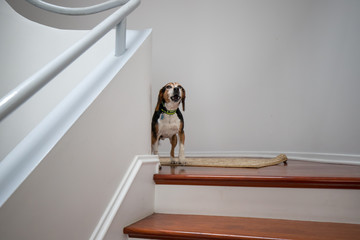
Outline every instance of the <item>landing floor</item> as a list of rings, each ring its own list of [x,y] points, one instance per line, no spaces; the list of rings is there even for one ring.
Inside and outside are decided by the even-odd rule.
[[[292,160],[288,160],[287,165],[281,164],[257,169],[247,168],[225,168],[197,167],[177,166],[173,167],[167,166],[163,166],[159,173],[154,175],[154,179],[157,184],[177,184],[200,185],[244,186],[275,187],[299,187],[322,188],[335,188],[360,189],[360,165],[354,165],[332,164],[306,161]]]

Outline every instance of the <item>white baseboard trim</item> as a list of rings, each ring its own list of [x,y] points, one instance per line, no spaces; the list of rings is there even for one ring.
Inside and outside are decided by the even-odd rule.
[[[298,160],[329,163],[359,165],[360,165],[360,155],[352,154],[323,153],[301,152],[277,151],[279,152],[271,151],[197,151],[199,152],[193,151],[189,151],[184,154],[188,157],[271,157],[275,157],[280,154],[286,154],[289,159]],[[164,157],[169,156],[169,152],[160,152],[159,155]]]
[[[112,198],[104,212],[93,233],[90,238],[90,240],[99,240],[103,239],[109,228],[116,214],[128,192],[132,184],[143,164],[150,164],[159,163],[159,159],[158,156],[150,155],[137,155],[132,162],[115,192]],[[158,164],[155,165],[158,166]]]

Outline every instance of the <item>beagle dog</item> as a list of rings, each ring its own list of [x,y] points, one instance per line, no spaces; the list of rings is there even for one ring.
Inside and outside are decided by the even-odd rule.
[[[184,145],[185,140],[184,125],[184,120],[181,112],[179,108],[180,103],[182,103],[183,112],[185,109],[185,99],[186,95],[185,90],[181,85],[177,83],[172,82],[167,84],[159,91],[157,104],[152,119],[151,133],[152,139],[151,138],[152,148],[152,153],[156,155],[158,154],[158,150],[159,140],[162,139],[169,138],[171,145],[171,150],[170,154],[171,164],[185,164]],[[178,139],[177,136],[178,134],[180,139],[179,154],[178,161],[175,160],[174,150],[177,144]]]

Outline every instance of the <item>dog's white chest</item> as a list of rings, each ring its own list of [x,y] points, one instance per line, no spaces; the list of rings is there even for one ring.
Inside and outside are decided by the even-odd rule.
[[[159,136],[162,138],[170,138],[174,135],[178,133],[180,128],[180,120],[176,114],[170,115],[163,113],[160,116],[160,118],[158,120]]]

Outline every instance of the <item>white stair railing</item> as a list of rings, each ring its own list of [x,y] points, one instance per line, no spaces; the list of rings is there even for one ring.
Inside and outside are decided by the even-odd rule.
[[[69,15],[86,15],[93,14],[111,9],[125,4],[129,0],[110,0],[106,2],[99,4],[87,7],[75,8],[65,7],[51,4],[51,3],[46,2],[39,0],[26,0],[26,1],[39,8],[56,13],[60,14]]]
[[[89,7],[81,8],[68,8],[54,5],[38,0],[26,0],[31,3],[43,9],[61,14],[72,15],[85,15],[107,10],[119,6],[123,6],[107,18],[93,29],[83,38],[76,43],[29,78],[27,79],[6,95],[0,99],[0,121],[2,120],[26,101],[49,82],[62,71],[113,28],[116,27],[116,33],[115,56],[120,56],[126,49],[126,17],[140,4],[140,0],[131,0],[127,1],[121,0],[113,0],[100,4]]]

